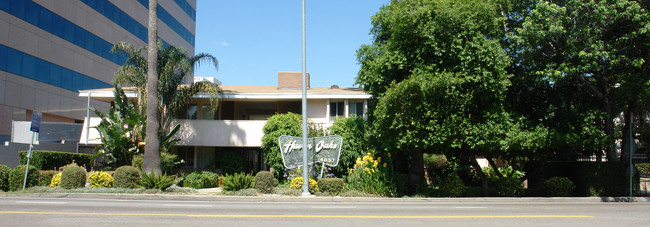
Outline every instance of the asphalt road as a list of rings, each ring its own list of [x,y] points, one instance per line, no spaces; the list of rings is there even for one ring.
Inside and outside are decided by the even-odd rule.
[[[650,222],[650,202],[625,203],[577,202],[484,201],[480,200],[406,201],[379,200],[366,202],[277,202],[143,200],[48,198],[14,197],[16,198],[0,198],[0,226],[284,226],[414,226],[605,226],[648,226]]]

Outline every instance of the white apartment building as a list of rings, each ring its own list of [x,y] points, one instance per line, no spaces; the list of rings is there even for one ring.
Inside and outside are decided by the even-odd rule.
[[[194,100],[187,108],[187,115],[175,121],[182,126],[177,134],[181,140],[172,151],[184,159],[186,168],[196,169],[213,168],[220,169],[214,162],[220,152],[236,152],[242,156],[244,169],[250,171],[257,171],[266,169],[262,161],[262,154],[260,148],[263,134],[262,129],[268,118],[277,113],[301,113],[301,73],[279,72],[278,77],[278,86],[242,86],[220,85],[222,92],[219,97],[219,106],[217,111],[210,111],[209,96],[206,94],[196,94]],[[341,88],[333,87],[310,87],[307,92],[307,102],[308,118],[311,123],[318,124],[324,127],[330,127],[336,118],[344,118],[353,115],[366,116],[368,109],[368,102],[372,97],[359,88]],[[81,90],[79,96],[107,102],[113,101],[113,89]],[[91,128],[84,127],[80,144],[90,144],[97,143],[99,134],[91,127],[99,123],[99,118],[91,118],[89,124]],[[124,89],[128,96],[136,98],[137,94],[132,90]]]

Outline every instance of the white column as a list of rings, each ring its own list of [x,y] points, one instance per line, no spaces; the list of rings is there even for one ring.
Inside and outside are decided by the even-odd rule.
[[[326,118],[327,122],[331,122],[330,119],[330,110],[331,106],[330,103],[330,99],[327,99],[326,102],[327,102],[326,105]]]
[[[364,113],[363,114],[363,118],[367,120],[368,114],[367,115],[368,107],[368,100],[364,100],[363,105],[364,105],[363,109]]]
[[[349,100],[345,99],[347,100],[344,100],[344,114],[345,118],[348,118],[349,116]]]

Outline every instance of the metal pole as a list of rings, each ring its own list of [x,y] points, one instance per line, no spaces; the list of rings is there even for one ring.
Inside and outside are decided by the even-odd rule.
[[[309,191],[308,170],[308,140],[307,117],[306,78],[306,41],[305,10],[305,0],[302,0],[302,125],[303,157],[303,190],[302,195],[307,196],[311,195]]]
[[[632,146],[633,142],[632,129],[633,119],[633,115],[630,111],[630,117],[629,115],[630,120],[629,125],[629,144],[628,148],[629,164],[629,196],[632,197],[633,195],[633,169],[634,167],[632,161]]]
[[[89,110],[90,106],[91,92],[88,92],[87,107],[87,112],[85,125],[86,127],[86,146],[88,143],[89,134],[90,118],[89,116],[90,114]]]
[[[30,142],[30,146],[29,149],[27,156],[27,162],[25,172],[24,181],[22,189],[23,192],[25,190],[26,184],[29,168],[30,160],[32,153],[33,141],[35,136],[35,132],[32,132],[32,138]]]

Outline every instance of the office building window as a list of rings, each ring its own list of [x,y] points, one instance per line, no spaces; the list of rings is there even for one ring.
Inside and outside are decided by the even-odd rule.
[[[341,101],[340,102],[336,101],[338,102],[330,102],[330,121],[333,121],[339,118],[345,117],[345,103]]]

